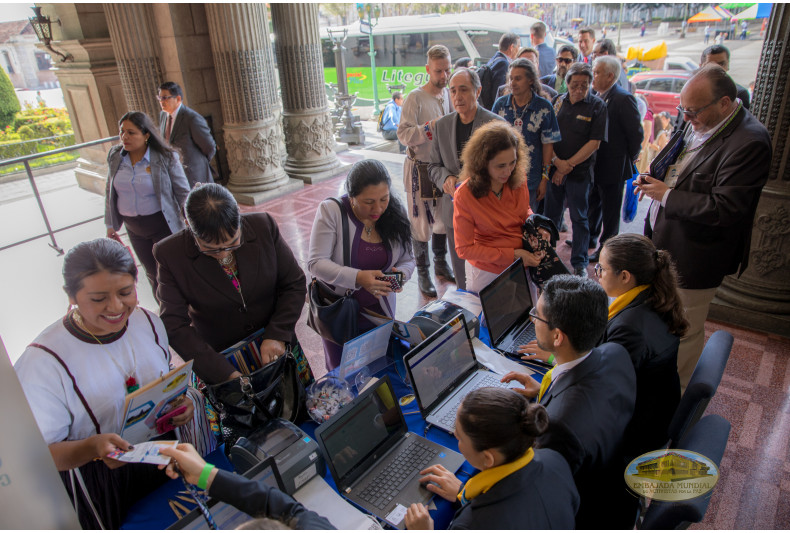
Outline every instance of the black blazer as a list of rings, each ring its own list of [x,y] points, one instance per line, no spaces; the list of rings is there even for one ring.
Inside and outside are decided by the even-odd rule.
[[[194,370],[200,378],[209,383],[225,381],[235,368],[217,353],[243,339],[264,326],[264,338],[291,343],[295,342],[294,328],[305,302],[306,289],[305,276],[288,245],[283,239],[273,218],[265,213],[242,214],[242,231],[243,245],[235,252],[243,300],[216,260],[200,252],[188,228],[155,244],[153,251],[158,264],[158,298],[160,302],[160,315],[165,325],[171,347],[185,360],[195,359]]]
[[[596,347],[584,361],[561,376],[539,402],[546,407],[550,421],[548,431],[538,439],[538,447],[556,450],[568,461],[581,499],[581,505],[576,517],[576,529],[618,529],[626,526],[623,512],[617,512],[613,501],[624,493],[622,459],[622,449],[625,432],[634,412],[636,397],[636,379],[634,369],[626,350],[619,345],[608,343]]]
[[[281,521],[286,523],[296,530],[332,530],[336,529],[327,519],[308,509],[291,497],[275,488],[261,482],[249,480],[238,475],[220,469],[212,483],[209,489],[209,495],[233,506],[254,518],[266,517]]]
[[[705,289],[719,287],[725,275],[745,270],[748,264],[754,217],[761,192],[767,181],[772,157],[771,139],[765,127],[746,109],[741,109],[726,128],[699,151],[679,175],[675,188],[668,195],[666,205],[659,210],[654,228],[649,227],[649,215],[646,219],[646,235],[651,237],[657,248],[669,251],[676,264],[680,287],[687,289]],[[672,150],[673,145],[669,142],[655,159],[659,160]]]
[[[609,91],[605,100],[607,106],[608,122],[608,136],[607,141],[602,141],[598,150],[594,172],[595,183],[603,185],[616,185],[632,177],[632,162],[639,156],[643,137],[643,127],[635,97],[616,83]]]
[[[534,458],[527,466],[502,479],[487,491],[466,504],[457,511],[448,529],[498,530],[513,529],[525,530],[534,529],[574,529],[574,517],[579,507],[579,497],[568,464],[558,452],[546,449],[536,449]]]
[[[663,447],[668,439],[667,430],[679,402],[681,394],[677,366],[678,337],[669,332],[667,325],[647,301],[650,293],[647,289],[641,293],[626,307],[608,322],[602,341],[619,344],[628,351],[636,372],[637,392],[635,413],[626,433],[625,456],[627,462],[639,455]]]

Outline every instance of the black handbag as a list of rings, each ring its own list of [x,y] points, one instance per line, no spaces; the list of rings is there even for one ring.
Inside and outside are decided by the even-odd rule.
[[[307,324],[324,339],[340,345],[354,338],[358,335],[359,302],[353,298],[353,291],[349,290],[342,296],[336,295],[331,286],[313,277],[308,290],[309,300],[309,306]],[[345,266],[350,265],[350,252],[348,240],[348,223],[346,211],[341,201],[335,198],[331,198],[340,206],[342,224],[343,244],[343,261]]]
[[[289,350],[284,355],[248,375],[230,379],[222,383],[207,386],[206,391],[209,400],[220,415],[222,429],[226,453],[230,450],[238,438],[248,436],[273,418],[283,418],[295,423],[306,419],[306,393],[298,374],[296,361]]]

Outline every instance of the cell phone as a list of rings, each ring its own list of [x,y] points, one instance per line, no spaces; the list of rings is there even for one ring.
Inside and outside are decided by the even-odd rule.
[[[392,271],[390,272],[384,272],[384,277],[376,277],[380,280],[389,282],[392,290],[395,291],[399,290],[402,286],[403,277],[403,273],[398,271]]]
[[[179,415],[184,413],[187,409],[187,406],[182,406],[166,413],[156,420],[156,427],[159,434],[165,433],[175,428],[175,427],[172,423],[172,418]]]

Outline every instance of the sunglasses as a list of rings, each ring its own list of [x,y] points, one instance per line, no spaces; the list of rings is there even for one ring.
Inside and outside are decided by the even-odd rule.
[[[573,62],[573,59],[569,58],[563,58],[560,57],[556,58],[556,60],[557,62],[562,63],[569,64]]]
[[[702,111],[711,106],[715,104],[719,100],[714,100],[714,101],[700,108],[695,111],[684,108],[680,105],[675,108],[682,114],[692,119],[696,118]]]

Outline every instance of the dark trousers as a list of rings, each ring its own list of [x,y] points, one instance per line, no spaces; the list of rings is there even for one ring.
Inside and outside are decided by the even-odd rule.
[[[154,244],[167,237],[172,233],[162,213],[158,212],[154,214],[134,217],[122,217],[132,246],[140,262],[144,268],[155,297],[157,289],[157,264],[152,251]]]
[[[591,241],[596,239],[600,233],[599,247],[609,238],[618,234],[619,230],[624,189],[624,181],[617,184],[593,184],[590,196],[588,214]]]
[[[553,183],[548,184],[544,207],[544,216],[550,218],[559,229],[562,222],[563,206],[566,198],[572,224],[572,242],[571,263],[573,267],[588,267],[588,247],[590,236],[588,221],[588,209],[589,193],[592,186],[591,182],[590,169],[585,177],[567,177],[562,185],[558,186]]]

